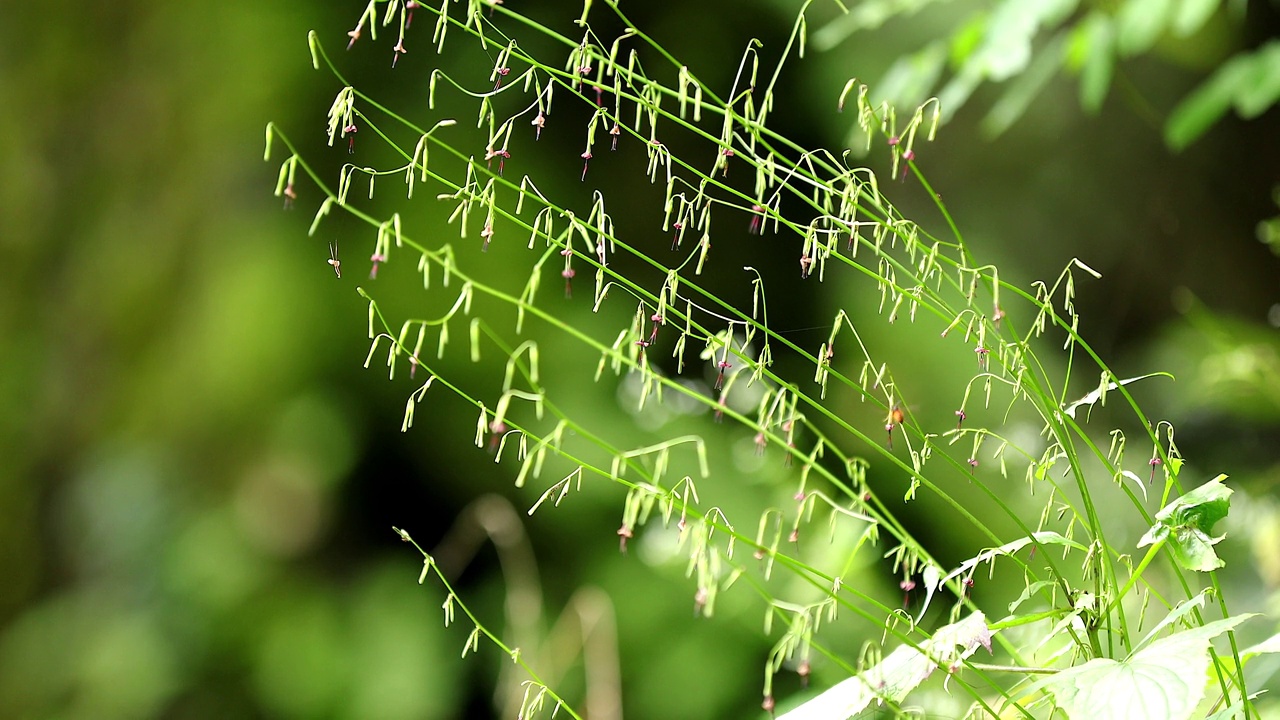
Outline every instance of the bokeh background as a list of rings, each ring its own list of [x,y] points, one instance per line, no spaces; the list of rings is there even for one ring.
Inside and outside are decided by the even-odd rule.
[[[8,718],[446,718],[503,716],[492,690],[501,662],[491,650],[459,662],[468,627],[441,627],[439,587],[415,583],[421,559],[390,531],[400,525],[439,555],[467,598],[498,627],[513,591],[540,598],[548,618],[616,618],[617,651],[604,631],[586,645],[621,663],[621,702],[631,717],[748,717],[759,712],[760,677],[770,647],[751,599],[726,596],[714,621],[693,618],[691,585],[658,541],[620,561],[616,536],[622,491],[597,485],[554,512],[514,522],[543,488],[511,489],[514,470],[469,445],[475,417],[442,394],[408,434],[399,432],[408,384],[364,368],[366,306],[353,289],[365,273],[372,232],[338,218],[306,236],[318,196],[304,192],[290,212],[272,195],[278,164],[262,162],[263,127],[274,120],[333,183],[347,149],[325,147],[325,113],[339,85],[309,64],[308,29],[338,56],[363,3],[9,2],[0,11],[0,603],[0,716]],[[1138,393],[1151,415],[1171,421],[1195,477],[1229,473],[1238,492],[1224,552],[1234,610],[1272,610],[1280,580],[1280,335],[1280,260],[1260,238],[1259,224],[1280,215],[1280,112],[1246,122],[1230,116],[1182,154],[1163,146],[1157,121],[1228,54],[1277,36],[1280,5],[1265,1],[1225,4],[1210,36],[1168,42],[1126,64],[1099,115],[1082,112],[1072,78],[1055,79],[1008,133],[989,139],[979,126],[1000,88],[983,88],[918,156],[974,248],[1016,284],[1052,278],[1075,256],[1104,274],[1078,289],[1083,333],[1122,376],[1168,369],[1178,380]],[[851,118],[835,113],[835,98],[847,77],[876,78],[899,56],[948,30],[978,3],[955,1],[897,21],[790,68],[774,128],[808,146],[843,147]],[[741,48],[754,36],[776,54],[797,8],[790,1],[722,1],[629,6],[633,19],[704,77],[727,88]],[[447,117],[450,107],[426,112],[429,20],[392,75],[387,37],[337,57],[367,91],[394,92],[415,119]],[[574,410],[623,436],[694,428],[723,453],[742,453],[742,439],[678,408],[655,426],[621,412],[627,383],[581,384]],[[825,325],[842,289],[829,282],[775,302],[804,325]],[[653,197],[640,172],[610,171],[644,155],[626,148],[591,169],[616,197]],[[581,138],[568,130],[546,133],[538,158],[569,157],[558,189],[575,194]],[[393,306],[423,302],[412,270],[391,262],[378,280]],[[929,352],[903,352],[897,362],[902,377],[946,377],[945,361]],[[421,190],[409,221],[429,245],[445,213]],[[943,232],[922,193],[910,181],[894,192],[905,213]],[[794,267],[794,250],[758,242],[744,250],[758,266]],[[566,32],[578,8],[513,0]],[[885,568],[868,567],[868,590],[895,601],[896,581]],[[491,265],[527,263],[520,240],[485,257]],[[777,492],[758,472],[743,491],[743,506]],[[324,261],[338,238],[347,271],[339,282]],[[452,370],[492,380],[494,368],[457,360]],[[580,660],[562,682],[571,695],[582,688]],[[911,521],[924,536],[940,532],[921,514]],[[800,691],[798,681],[779,679],[779,696]],[[481,262],[475,243],[460,250],[464,262]],[[839,671],[819,667],[820,684],[838,680]],[[834,643],[856,653],[859,634]],[[360,162],[386,162],[373,146]],[[504,549],[480,541],[485,526]],[[398,209],[390,189],[378,201]]]

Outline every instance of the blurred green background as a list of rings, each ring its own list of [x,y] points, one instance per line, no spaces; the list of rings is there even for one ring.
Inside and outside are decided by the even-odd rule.
[[[745,717],[759,712],[759,684],[769,647],[752,597],[726,596],[714,621],[693,619],[691,586],[658,538],[619,561],[616,535],[623,493],[598,483],[553,512],[528,520],[531,545],[513,539],[502,555],[474,539],[477,523],[511,531],[510,514],[484,493],[506,495],[519,517],[545,487],[512,490],[513,469],[470,446],[473,412],[434,393],[411,433],[399,433],[408,384],[364,368],[366,306],[353,289],[364,281],[373,232],[338,218],[306,237],[318,196],[308,187],[290,212],[271,193],[282,152],[261,163],[263,126],[274,120],[333,183],[347,149],[324,147],[325,113],[339,85],[310,66],[305,33],[313,28],[336,57],[364,3],[20,3],[8,0],[0,22],[0,298],[0,716],[8,718],[443,718],[496,716],[492,678],[503,664],[490,649],[459,662],[468,627],[441,627],[439,586],[415,584],[420,559],[390,531],[400,525],[441,556],[467,598],[499,627],[512,587],[544,598],[548,625],[566,607],[616,616],[624,709],[632,717]],[[1083,333],[1121,376],[1168,369],[1178,381],[1137,391],[1151,416],[1171,420],[1195,478],[1228,472],[1239,490],[1225,553],[1235,611],[1272,609],[1280,575],[1280,337],[1280,261],[1258,237],[1258,224],[1280,215],[1280,112],[1246,123],[1230,117],[1181,155],[1168,152],[1149,116],[1166,114],[1231,49],[1253,46],[1278,33],[1280,5],[1256,1],[1243,18],[1215,26],[1218,37],[1171,42],[1127,64],[1098,117],[1080,111],[1073,80],[1056,79],[1008,134],[988,141],[977,127],[1000,88],[985,88],[917,156],[977,252],[1017,285],[1053,277],[1075,256],[1104,274],[1078,289]],[[774,128],[808,146],[842,147],[851,118],[835,113],[835,98],[847,77],[873,78],[979,3],[955,2],[898,21],[790,68]],[[755,36],[775,58],[797,8],[790,1],[635,4],[631,17],[711,83],[728,88],[740,49]],[[746,459],[742,438],[700,416],[675,413],[653,427],[618,410],[628,386],[584,383],[572,406],[620,438],[700,431],[748,477],[742,505],[791,493]],[[394,75],[386,69],[393,40],[363,41],[340,60],[369,92],[395,93],[417,120],[450,115],[425,111],[431,18],[424,18]],[[822,325],[853,290],[812,283],[777,306],[805,325]],[[423,302],[412,267],[392,259],[378,279],[390,305],[403,309]],[[655,196],[638,172],[609,174],[625,150],[591,168],[614,198]],[[413,201],[412,229],[430,245],[445,215],[426,188]],[[522,239],[483,256],[499,278],[528,272]],[[894,191],[906,214],[943,233],[923,194],[909,181]],[[582,139],[567,128],[545,136],[535,158],[576,157]],[[759,266],[794,268],[794,251],[759,242],[743,250]],[[936,355],[904,352],[899,377],[941,378]],[[566,34],[578,8],[512,0],[514,10],[535,9]],[[542,579],[504,577],[504,562],[532,550]],[[461,325],[451,368],[492,384],[493,366],[467,367]],[[896,603],[896,579],[871,566],[868,590]],[[324,262],[332,239],[340,239],[345,273],[339,282]],[[359,136],[360,162],[391,164],[369,137]],[[573,162],[558,189],[587,198]],[[661,245],[656,208],[636,220]],[[849,632],[833,645],[854,654],[861,635]],[[399,189],[387,189],[377,207],[397,209]],[[910,520],[924,536],[939,532],[920,514]],[[840,678],[829,666],[814,668],[821,685]],[[580,691],[580,666],[563,681],[571,694]],[[790,676],[779,680],[779,697],[800,691]],[[463,245],[462,262],[481,263],[478,247]],[[584,301],[560,307],[589,323]],[[951,413],[950,398],[919,412]]]

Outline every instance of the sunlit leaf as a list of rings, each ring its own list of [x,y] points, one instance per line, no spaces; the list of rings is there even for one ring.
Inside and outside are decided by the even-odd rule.
[[[984,562],[988,562],[999,556],[1011,555],[1030,544],[1035,543],[1039,545],[1062,545],[1083,551],[1087,549],[1084,545],[1069,539],[1058,533],[1049,531],[1034,532],[1031,536],[1017,539],[995,548],[986,549],[964,562],[942,579],[941,583],[945,584],[955,578],[968,574],[978,565]]]
[[[843,681],[781,716],[778,720],[844,720],[880,700],[901,702],[942,664],[949,668],[957,666],[980,647],[991,650],[991,634],[983,614],[977,612],[956,623],[941,628],[928,640],[920,644],[920,649],[905,645],[898,647],[880,662],[859,675]]]
[[[856,4],[846,13],[841,15],[814,33],[811,40],[817,49],[823,51],[832,49],[857,31],[877,28],[889,20],[900,15],[910,15],[940,0],[865,0]]]
[[[1041,26],[1055,23],[1074,9],[1077,0],[1005,0],[992,14],[986,28],[982,44],[969,60],[983,76],[997,82],[1007,79],[1027,69],[1032,53],[1032,41]]]
[[[977,14],[971,18],[952,35],[949,45],[949,58],[951,63],[958,67],[964,64],[968,59],[980,46],[989,21],[987,14]]]
[[[1131,481],[1138,489],[1141,493],[1145,501],[1147,497],[1146,483],[1132,471],[1124,470],[1120,472],[1120,476]]]
[[[1116,19],[1117,27],[1117,46],[1121,54],[1127,56],[1135,55],[1151,48],[1168,26],[1174,6],[1173,0],[1131,0],[1122,5]]]
[[[1252,616],[1243,615],[1224,619],[1166,637],[1120,661],[1098,658],[1033,684],[1025,693],[1047,688],[1067,717],[1091,720],[1183,720],[1190,717],[1204,695],[1210,664],[1210,640]]]
[[[1028,69],[1013,80],[1006,91],[994,105],[982,122],[982,130],[990,137],[996,137],[1004,132],[1025,113],[1031,103],[1058,71],[1063,61],[1066,36],[1061,33],[1056,36],[1044,47],[1039,50]]]
[[[1245,705],[1238,703],[1227,707],[1206,717],[1205,720],[1234,720],[1244,717]]]
[[[966,72],[962,71],[945,84],[938,94],[938,99],[941,106],[949,116],[953,115],[968,99],[976,89],[983,79],[977,72]]]
[[[1092,13],[1079,27],[1079,33],[1084,39],[1085,55],[1080,75],[1080,102],[1087,112],[1096,113],[1101,107],[1110,87],[1115,63],[1115,35],[1111,18],[1101,13]]]
[[[1240,653],[1242,663],[1246,663],[1254,657],[1263,654],[1267,654],[1280,653],[1280,633],[1278,633],[1261,642],[1247,648]]]
[[[936,42],[915,53],[900,57],[893,63],[875,88],[875,97],[887,99],[901,106],[915,106],[927,99],[940,77],[947,60],[947,48],[945,43]]]
[[[1210,590],[1204,590],[1193,597],[1183,601],[1166,615],[1133,649],[1140,650],[1152,642],[1166,629],[1190,613],[1197,611],[1203,607],[1208,598]]]
[[[922,583],[925,589],[926,595],[921,608],[917,616],[917,623],[921,622],[925,615],[935,593],[941,586],[941,569],[936,565],[931,563],[927,565],[922,573]]]
[[[1187,569],[1204,572],[1213,570],[1226,564],[1215,554],[1212,546],[1220,542],[1224,536],[1215,537],[1211,535],[1213,526],[1227,515],[1229,510],[1229,497],[1233,491],[1222,483],[1227,475],[1221,475],[1173,501],[1156,514],[1156,523],[1137,544],[1140,548],[1162,540],[1169,543],[1176,561]]]
[[[1199,30],[1208,20],[1221,3],[1221,0],[1181,0],[1174,15],[1172,26],[1175,34],[1180,37],[1188,36]]]
[[[1022,604],[1041,591],[1047,589],[1052,588],[1056,585],[1051,581],[1037,581],[1027,585],[1017,599],[1010,603],[1008,607],[1009,614],[1013,614]]]
[[[1280,100],[1280,41],[1273,41],[1252,53],[1250,64],[1235,89],[1234,107],[1243,119],[1251,119],[1260,115]]]
[[[1078,400],[1066,406],[1063,413],[1075,419],[1077,410],[1081,407],[1091,407],[1102,399],[1103,393],[1102,389],[1095,389]],[[1156,372],[1108,383],[1106,387],[1107,392],[1140,380],[1160,376],[1174,378],[1171,374],[1163,372]]]
[[[1239,89],[1249,76],[1251,59],[1248,54],[1240,54],[1227,61],[1204,83],[1184,99],[1171,113],[1164,130],[1166,144],[1174,150],[1181,150],[1198,138],[1223,116],[1231,106]]]

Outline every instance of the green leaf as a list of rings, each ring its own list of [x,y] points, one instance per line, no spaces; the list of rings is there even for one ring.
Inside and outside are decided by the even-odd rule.
[[[1260,115],[1280,100],[1280,41],[1273,41],[1253,52],[1249,67],[1243,74],[1240,83],[1235,87],[1234,105],[1241,118],[1251,119]]]
[[[1140,548],[1163,540],[1169,543],[1176,561],[1184,568],[1204,572],[1213,570],[1226,564],[1215,554],[1212,546],[1220,542],[1223,536],[1213,537],[1211,533],[1214,525],[1229,513],[1229,497],[1233,491],[1222,483],[1227,475],[1221,475],[1173,501],[1156,514],[1156,523],[1137,544]]]
[[[1229,706],[1213,714],[1206,717],[1205,720],[1232,720],[1244,717],[1245,704],[1238,703]]]
[[[1204,607],[1210,590],[1206,589],[1189,599],[1182,602],[1168,613],[1133,649],[1139,650],[1155,640],[1163,630],[1187,615]]]
[[[1220,0],[1181,0],[1175,13],[1172,23],[1174,34],[1180,37],[1186,37],[1198,31],[1212,15],[1220,4]]]
[[[1061,66],[1065,53],[1065,33],[1059,33],[1045,47],[1039,50],[1028,69],[1011,82],[1007,90],[993,106],[982,122],[982,129],[989,138],[997,137],[1004,132],[1023,115],[1032,101],[1044,88]]]
[[[876,99],[885,99],[898,106],[917,106],[927,99],[940,77],[947,60],[947,48],[944,42],[934,42],[917,52],[898,58],[890,67],[876,86],[875,93]]]
[[[1280,632],[1263,641],[1247,648],[1240,653],[1242,664],[1246,663],[1254,657],[1263,654],[1280,653]]]
[[[1104,400],[1104,394],[1121,386],[1130,384],[1145,379],[1159,376],[1173,379],[1172,375],[1166,372],[1157,372],[1133,377],[1114,382],[1108,382],[1076,401],[1066,406],[1063,413],[1075,419],[1077,410],[1081,407],[1092,407],[1095,403]]]
[[[961,67],[979,47],[989,20],[986,14],[980,13],[973,16],[957,30],[952,34],[949,44],[949,58],[953,67]]]
[[[1175,151],[1183,149],[1198,138],[1223,116],[1231,106],[1240,87],[1246,82],[1251,70],[1249,54],[1239,54],[1226,62],[1206,81],[1182,101],[1171,113],[1164,130],[1166,144]]]
[[[993,14],[987,27],[983,42],[970,60],[983,75],[996,82],[1009,78],[1025,69],[1031,58],[1031,42],[1036,28],[1026,15],[1016,10],[1018,0],[1007,0]]]
[[[1052,581],[1039,581],[1028,584],[1019,597],[1009,604],[1008,611],[1011,615],[1016,612],[1017,608],[1030,599],[1042,590],[1052,588],[1057,584]]]
[[[978,73],[962,71],[951,78],[943,87],[937,95],[939,103],[948,117],[952,116],[968,99],[976,89],[983,79]]]
[[[1004,0],[992,14],[986,26],[982,43],[968,60],[972,70],[989,79],[998,82],[1012,77],[1027,68],[1032,56],[1032,41],[1041,26],[1056,23],[1072,11],[1078,0]]]
[[[1130,56],[1141,53],[1151,48],[1167,28],[1174,5],[1173,0],[1130,0],[1121,6],[1116,18],[1117,28],[1117,45],[1121,55]]]
[[[1029,694],[1046,687],[1068,717],[1092,720],[1184,720],[1190,717],[1204,695],[1210,664],[1209,652],[1211,639],[1253,616],[1243,615],[1221,620],[1175,634],[1160,640],[1120,661],[1098,658],[1035,683],[1023,693]]]
[[[1017,552],[1033,542],[1039,545],[1060,545],[1082,551],[1087,551],[1087,547],[1058,533],[1050,531],[1034,532],[1031,536],[1022,537],[994,548],[985,549],[973,557],[963,562],[954,570],[949,573],[942,579],[940,584],[944,584],[958,577],[968,574],[981,563],[993,561],[996,557],[1010,555]]]
[[[907,645],[899,646],[877,664],[858,675],[841,682],[779,717],[778,720],[844,720],[862,711],[873,703],[881,703],[886,699],[899,704],[941,664],[950,667],[958,664],[982,646],[991,651],[991,632],[982,613],[976,612],[959,621],[937,630],[931,638],[919,644],[919,649]]]
[[[1080,102],[1087,112],[1094,113],[1099,111],[1108,92],[1115,67],[1115,32],[1111,19],[1102,13],[1092,13],[1078,28],[1082,41],[1084,58],[1080,78]]]
[[[941,0],[865,0],[814,33],[812,41],[819,51],[831,50],[857,31],[877,28],[895,17],[913,14],[927,6]]]

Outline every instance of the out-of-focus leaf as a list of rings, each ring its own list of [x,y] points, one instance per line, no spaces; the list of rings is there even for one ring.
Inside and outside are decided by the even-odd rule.
[[[1091,14],[1086,20],[1075,24],[1072,29],[1067,47],[1065,51],[1064,65],[1067,70],[1078,73],[1087,59],[1090,50],[1089,25],[1095,14]]]
[[[949,48],[951,64],[956,67],[961,67],[978,48],[983,40],[983,36],[989,21],[987,14],[977,14],[971,18],[952,35]]]
[[[903,107],[909,107],[921,104],[929,95],[939,79],[947,59],[947,48],[945,43],[935,42],[915,53],[898,58],[877,85],[875,95]]]
[[[1070,12],[1076,6],[1076,0],[1005,0],[991,15],[982,43],[969,62],[976,66],[982,75],[997,82],[1007,79],[1025,70],[1030,62],[1032,41],[1042,24],[1052,24]]]
[[[945,116],[951,117],[968,99],[983,79],[975,72],[961,72],[953,77],[938,93],[938,99]]]
[[[953,35],[951,47],[951,61],[960,68],[955,75],[937,95],[945,113],[953,114],[984,80],[1001,82],[1026,71],[1033,58],[1032,45],[1040,26],[1057,24],[1074,10],[1079,0],[1005,0],[988,16],[980,16],[972,20]],[[1007,106],[998,113],[997,117],[1013,112],[1015,118],[1022,113],[1015,105],[1030,99],[1013,97]],[[1042,78],[1032,78],[1027,86],[1019,91],[1034,95]],[[1052,49],[1054,66],[1061,61],[1061,48]]]
[[[453,716],[465,685],[461,682],[466,666],[454,662],[456,638],[438,622],[435,612],[441,593],[433,589],[426,590],[433,602],[424,601],[423,588],[405,584],[401,566],[387,564],[361,578],[348,604],[350,615],[345,651],[352,685],[336,705],[339,711],[328,715],[336,720],[355,720],[374,717],[384,720],[436,720]]]
[[[1212,548],[1225,536],[1213,537],[1211,533],[1214,525],[1228,514],[1232,490],[1221,482],[1228,476],[1220,475],[1214,479],[1176,499],[1158,512],[1156,516],[1156,524],[1139,540],[1138,547],[1144,547],[1165,539],[1169,543],[1175,559],[1179,565],[1191,570],[1205,572],[1221,567],[1225,564],[1215,553]]]
[[[1211,16],[1220,4],[1220,0],[1181,0],[1175,12],[1173,20],[1173,32],[1180,37],[1188,36],[1198,31]]]
[[[1178,397],[1178,415],[1182,417],[1205,412],[1220,414],[1232,422],[1267,425],[1280,419],[1280,336],[1268,325],[1213,312],[1189,291],[1179,293],[1177,301],[1186,321],[1171,326],[1159,344],[1157,353],[1150,362],[1175,369],[1187,382]]]
[[[1241,53],[1228,60],[1207,80],[1180,103],[1172,112],[1166,124],[1164,132],[1166,144],[1174,150],[1181,150],[1198,138],[1213,124],[1221,118],[1236,100],[1238,94],[1253,74],[1254,55],[1250,53]]]
[[[1256,233],[1259,241],[1269,246],[1274,254],[1280,255],[1280,218],[1272,218],[1258,223]]]
[[[331,597],[312,591],[297,591],[289,608],[275,613],[261,634],[253,663],[253,679],[260,701],[277,716],[291,718],[317,717],[332,709],[351,689],[347,684],[349,677],[345,672],[346,650],[338,607]]]
[[[1036,683],[1024,692],[1029,694],[1039,689],[1048,689],[1067,717],[1093,720],[1183,720],[1190,717],[1204,694],[1210,662],[1208,651],[1213,638],[1252,616],[1243,615],[1224,619],[1169,636],[1121,661],[1099,658]]]
[[[991,138],[997,137],[1005,131],[1024,114],[1031,102],[1041,91],[1059,69],[1065,56],[1066,33],[1059,33],[1046,46],[1038,51],[1030,66],[1012,82],[1000,99],[995,103],[982,122],[982,130]]]
[[[833,49],[856,31],[877,28],[895,16],[914,14],[926,6],[940,0],[867,0],[856,5],[846,13],[826,25],[813,34],[812,41],[816,48],[823,51]]]
[[[1280,41],[1273,41],[1253,52],[1250,65],[1236,89],[1234,104],[1237,111],[1242,118],[1251,119],[1260,115],[1280,100]]]
[[[1096,113],[1100,110],[1110,87],[1115,63],[1115,33],[1112,21],[1109,17],[1101,13],[1091,13],[1089,17],[1077,27],[1077,35],[1080,39],[1079,45],[1082,49],[1083,56],[1080,75],[1080,102],[1087,112]]]
[[[1174,7],[1174,0],[1131,0],[1122,5],[1116,19],[1117,27],[1117,47],[1122,56],[1131,56],[1144,52],[1152,47],[1169,25]]]
[[[1026,4],[1031,6],[1040,24],[1047,27],[1057,25],[1069,17],[1076,9],[1079,4],[1079,0],[1038,0],[1038,2],[1030,2]]]

